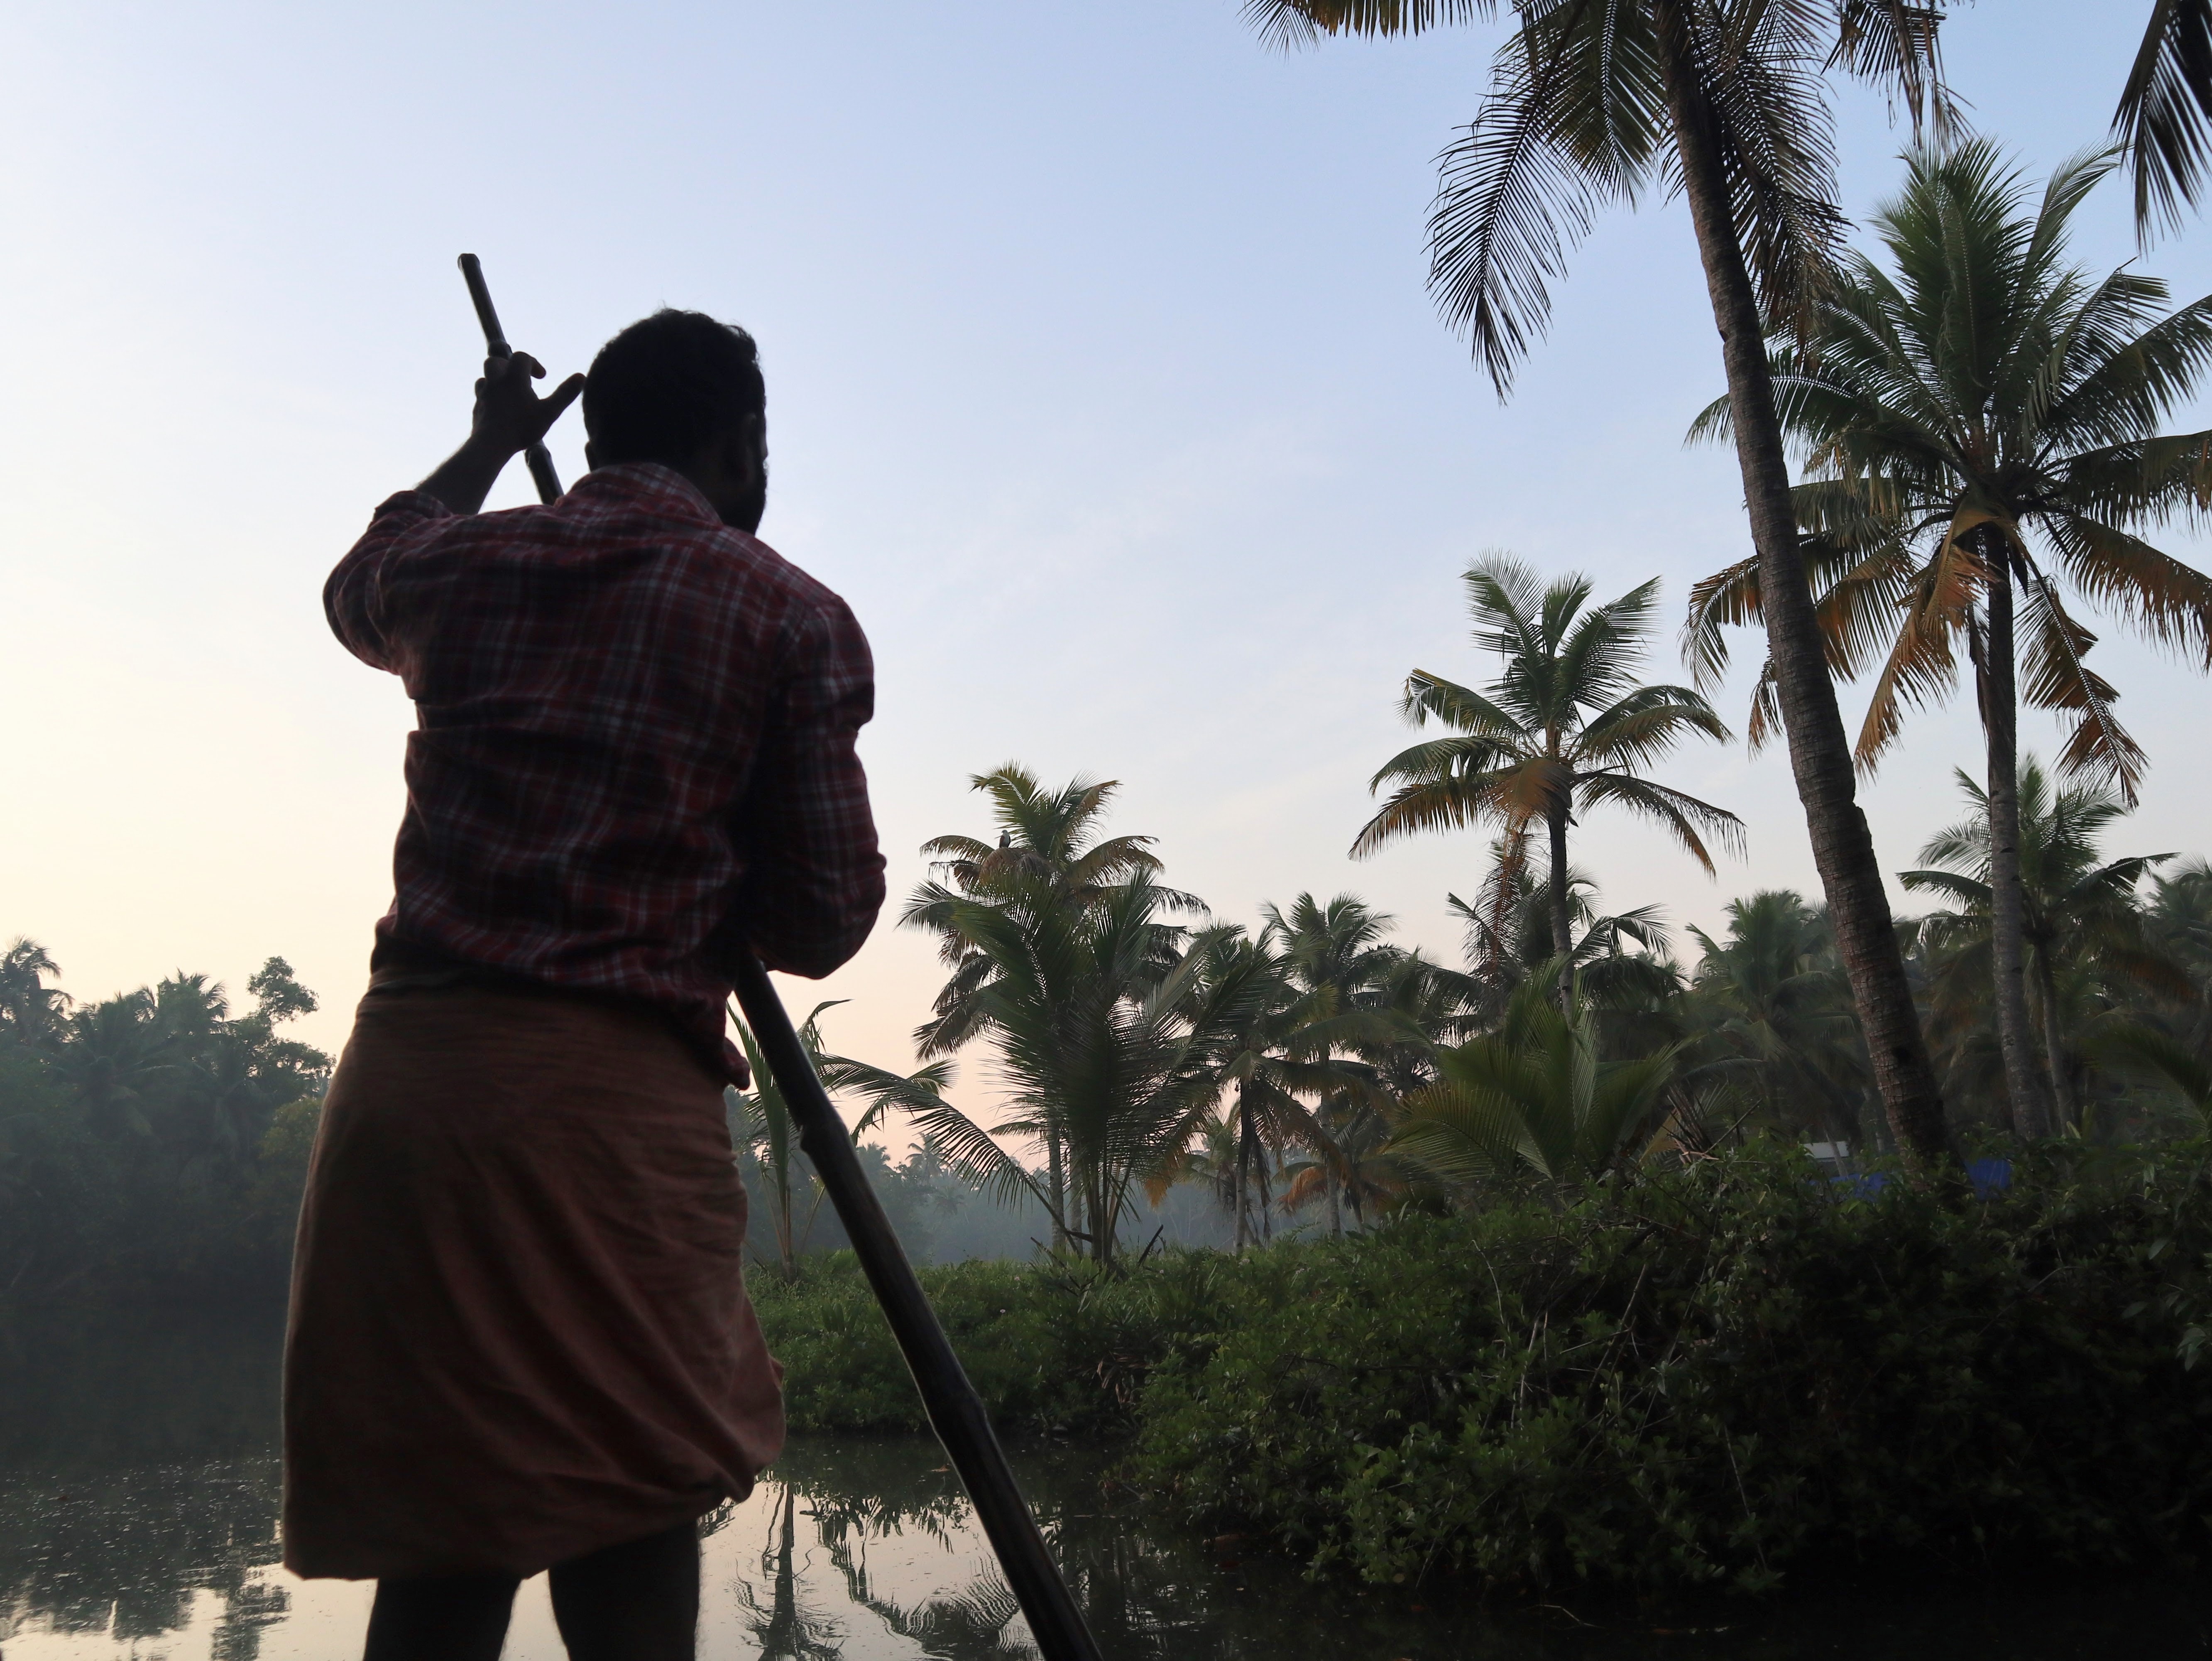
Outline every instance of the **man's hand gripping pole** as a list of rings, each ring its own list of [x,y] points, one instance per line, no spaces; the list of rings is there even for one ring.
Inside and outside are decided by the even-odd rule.
[[[484,336],[488,357],[504,359],[513,355],[489,295],[478,258],[471,252],[460,253],[458,260]],[[537,487],[541,502],[549,504],[557,500],[563,491],[549,451],[542,441],[529,444],[523,452],[526,464]]]

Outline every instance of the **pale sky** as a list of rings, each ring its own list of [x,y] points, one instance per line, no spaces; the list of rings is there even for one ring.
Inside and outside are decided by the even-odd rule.
[[[1410,739],[1394,701],[1409,668],[1479,680],[1456,576],[1486,547],[1594,575],[1602,598],[1660,575],[1668,623],[1650,678],[1684,678],[1672,641],[1689,581],[1748,551],[1733,455],[1681,447],[1686,423],[1721,387],[1711,319],[1679,204],[1605,218],[1558,289],[1555,322],[1502,407],[1423,289],[1433,156],[1477,106],[1497,26],[1403,42],[1265,50],[1227,0],[895,5],[128,5],[87,0],[0,15],[0,652],[10,687],[0,934],[41,940],[82,998],[196,969],[233,986],[279,952],[325,1001],[301,1034],[336,1050],[365,979],[370,926],[387,902],[407,701],[327,636],[319,586],[382,496],[422,476],[462,435],[480,347],[453,256],[482,255],[513,339],[564,374],[619,326],[665,303],[708,309],[757,333],[769,381],[775,483],[763,537],[848,597],[876,645],[880,715],[864,739],[896,902],[923,876],[923,838],[987,825],[966,779],[1005,761],[1124,781],[1116,829],[1156,835],[1171,880],[1248,922],[1261,901],[1353,890],[1401,919],[1401,939],[1457,960],[1443,895],[1480,880],[1482,838],[1437,837],[1352,862],[1372,770]],[[1949,23],[1949,64],[1975,119],[2035,173],[2102,136],[2149,0],[1989,0]],[[1657,901],[1675,922],[1716,927],[1727,898],[1765,885],[1818,890],[1784,757],[1686,749],[1662,776],[1744,816],[1751,849],[1714,881],[1636,822],[1594,812],[1576,846],[1614,908]],[[2142,806],[2112,852],[2205,849],[2204,681],[2112,628],[2096,657],[2154,761]],[[820,995],[850,998],[829,1034],[846,1052],[899,1066],[939,977],[928,943],[887,921]],[[1864,798],[1892,871],[1959,810],[1949,770],[1978,764],[1964,703],[1921,718]],[[1844,99],[1844,207],[1862,218],[1899,177],[1881,101]],[[2100,270],[2136,256],[2118,180],[2081,215],[2075,258]],[[2202,223],[2143,258],[2186,301],[2212,287]],[[564,478],[581,470],[574,417],[555,435]],[[526,499],[518,465],[494,502]]]

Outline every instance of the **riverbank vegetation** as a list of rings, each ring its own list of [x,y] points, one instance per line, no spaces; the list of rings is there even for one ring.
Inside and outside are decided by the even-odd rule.
[[[1130,1266],[968,1264],[927,1270],[924,1280],[977,1384],[1009,1427],[1127,1439],[1121,1476],[1194,1524],[1269,1535],[1322,1568],[1389,1584],[1454,1576],[1518,1592],[1835,1585],[1858,1575],[2004,1577],[2045,1570],[2157,1570],[2203,1561],[2212,1485],[2212,1390],[2195,1363],[2212,1304],[2212,1190],[2200,1141],[2153,1155],[2051,1143],[1965,1205],[1911,1182],[1837,1179],[1800,1151],[1764,1142],[1637,1177],[1499,1191],[1483,1207],[1244,1254],[1178,1252]],[[845,1257],[758,1292],[763,1323],[787,1366],[793,1423],[803,1429],[918,1427],[912,1389],[856,1268]]]

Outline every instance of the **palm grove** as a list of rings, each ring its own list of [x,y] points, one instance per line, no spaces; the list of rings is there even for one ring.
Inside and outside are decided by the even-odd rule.
[[[1684,194],[1723,343],[1723,391],[1692,435],[1734,444],[1742,469],[1753,553],[1693,585],[1682,638],[1692,685],[1643,679],[1660,618],[1656,582],[1599,603],[1587,582],[1486,556],[1465,577],[1484,678],[1414,671],[1403,709],[1425,735],[1376,774],[1382,804],[1353,846],[1455,830],[1486,839],[1457,964],[1401,947],[1358,899],[1301,896],[1243,928],[1170,885],[1149,838],[1108,832],[1111,784],[1051,788],[1013,765],[978,780],[994,820],[986,837],[946,836],[902,921],[938,937],[948,974],[907,1075],[823,1054],[842,1088],[921,1132],[927,1168],[1040,1210],[1054,1247],[1114,1260],[1139,1197],[1188,1180],[1212,1185],[1243,1241],[1297,1217],[1340,1232],[1395,1208],[1451,1206],[1510,1181],[1569,1182],[1770,1131],[1940,1168],[1978,1130],[2113,1139],[2191,1127],[2212,1095],[2204,865],[2115,848],[2148,759],[2126,730],[2092,619],[2212,664],[2212,585],[2150,538],[2212,502],[2212,435],[2169,430],[2212,353],[2212,300],[2174,307],[2155,277],[2069,263],[2069,219],[2108,173],[2130,168],[2139,226],[2175,228],[2201,186],[2212,82],[2212,7],[2159,0],[2115,119],[2115,139],[2031,188],[1990,142],[1965,137],[1936,51],[1941,9],[1868,3],[1533,0],[1518,8],[1481,109],[1445,155],[1431,228],[1433,287],[1502,394],[1543,323],[1567,250],[1598,208],[1662,185]],[[200,977],[70,1009],[40,945],[19,943],[0,986],[0,1291],[222,1255],[274,1256],[327,1059],[275,1036],[308,997],[273,958],[240,1016]],[[1676,745],[1730,736],[1709,698],[1729,666],[1732,629],[1752,631],[1761,655],[1745,738],[1785,739],[1824,892],[1754,894],[1685,963],[1650,905],[1608,909],[1571,859],[1571,828],[1590,812],[1634,814],[1710,867],[1739,837],[1736,818],[1661,776]],[[1933,909],[1896,921],[1856,796],[1914,711],[1969,682],[1987,740],[1960,806],[1901,879]],[[1887,87],[1915,130],[1901,190],[1872,220],[1874,252],[1846,248],[1834,185],[1826,77],[1840,73]],[[1485,0],[1251,0],[1249,15],[1275,37],[1416,32],[1490,15]],[[774,1255],[787,1268],[798,1250],[799,1161],[767,1092],[732,1105],[742,1153],[769,1182]],[[953,1056],[987,1048],[1006,1116],[981,1125],[945,1098]],[[2020,707],[2057,712],[2068,737],[2048,759],[2019,752]],[[1866,679],[1870,698],[1856,745],[1844,729],[1837,684]]]

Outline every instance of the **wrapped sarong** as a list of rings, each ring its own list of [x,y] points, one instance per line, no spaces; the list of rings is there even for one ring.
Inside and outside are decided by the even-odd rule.
[[[422,988],[380,972],[362,1003],[325,1105],[301,1219],[284,1363],[284,1561],[299,1574],[357,1579],[481,1573],[526,1575],[604,1547],[667,1530],[746,1493],[783,1441],[779,1367],[769,1354],[741,1280],[746,1202],[732,1158],[720,1080],[650,1007],[471,983]]]

